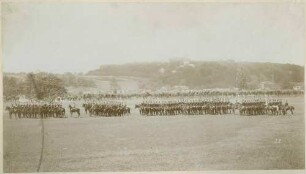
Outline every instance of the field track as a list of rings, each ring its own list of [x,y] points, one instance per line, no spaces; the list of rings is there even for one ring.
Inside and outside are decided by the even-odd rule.
[[[225,115],[215,116],[211,115],[195,116],[155,116],[149,117],[141,116],[134,111],[132,116],[92,118],[82,115],[82,118],[48,119],[43,120],[44,130],[44,140],[43,153],[40,170],[41,172],[96,171],[150,171],[173,170],[222,170],[231,169],[235,170],[252,169],[305,169],[304,146],[304,98],[300,97],[288,98],[288,102],[296,108],[293,116],[251,116]],[[37,171],[41,154],[42,140],[42,122],[38,119],[8,119],[8,113],[4,111],[4,172],[33,172]]]

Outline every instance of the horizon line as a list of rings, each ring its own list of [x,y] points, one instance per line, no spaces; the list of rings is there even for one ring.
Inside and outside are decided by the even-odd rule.
[[[161,63],[181,62],[185,61],[194,62],[231,62],[239,64],[248,63],[261,63],[266,64],[264,63],[276,64],[280,64],[287,65],[285,64],[291,65],[300,66],[304,68],[305,63],[303,65],[291,63],[271,62],[257,61],[259,62],[249,61],[237,61],[233,59],[209,60],[194,60],[181,57],[183,58],[170,58],[166,60],[162,61],[133,61],[122,63],[107,63],[99,65],[98,66],[97,68],[94,68],[90,70],[84,71],[74,71],[58,72],[46,71],[38,69],[37,70],[21,71],[4,71],[4,68],[2,72],[5,73],[17,73],[15,74],[22,73],[31,73],[40,72],[58,74],[64,74],[66,73],[79,74],[81,73],[86,74],[91,71],[93,71],[99,69],[100,69],[101,66],[126,65],[131,64],[142,64]]]

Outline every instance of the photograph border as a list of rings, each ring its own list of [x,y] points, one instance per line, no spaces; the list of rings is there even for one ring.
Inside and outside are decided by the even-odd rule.
[[[190,0],[192,1],[184,0],[128,0],[124,1],[116,0],[3,0],[0,4],[1,16],[2,17],[2,5],[5,3],[51,3],[108,3],[112,2],[119,3],[240,3],[300,3],[304,3],[304,19],[306,19],[305,4],[305,0]],[[144,172],[146,171],[140,172],[51,172],[54,173],[110,173],[131,174],[154,173],[162,174],[166,173],[170,174],[175,173],[183,174],[187,173],[200,174],[198,173],[217,174],[228,174],[232,173],[243,174],[275,174],[292,174],[290,173],[300,174],[305,173],[305,169],[301,170],[219,170],[213,171],[215,170],[203,171],[168,171]],[[0,171],[4,172],[3,169],[4,166],[3,161],[3,111],[4,113],[3,104],[3,62],[3,53],[2,44],[3,40],[2,31],[2,22],[4,18],[1,18],[0,31],[1,31],[0,40],[1,40],[0,57],[0,65],[1,73],[0,84],[2,84],[0,88],[0,110],[2,115],[2,119],[0,121],[0,125],[2,133],[0,135],[1,143],[0,153],[2,154],[2,158],[0,158]],[[305,129],[305,107],[304,109],[304,131]],[[304,38],[306,42],[306,34],[304,30]],[[304,84],[306,84],[305,81],[305,70],[304,73]],[[303,51],[306,52],[306,46]],[[306,99],[304,94],[304,101]],[[304,66],[305,69],[305,63]],[[306,130],[305,133],[306,136]]]

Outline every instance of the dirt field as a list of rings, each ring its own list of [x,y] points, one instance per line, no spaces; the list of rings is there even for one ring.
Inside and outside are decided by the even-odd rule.
[[[44,127],[44,140],[42,161],[40,171],[47,172],[92,171],[150,171],[173,170],[220,170],[233,169],[237,170],[248,169],[305,169],[304,148],[304,97],[295,97],[288,100],[296,108],[294,116],[244,116],[232,115],[214,116],[210,115],[198,116],[167,116],[145,117],[134,113],[130,116],[113,118],[90,118],[83,115],[83,118],[50,119],[41,121],[32,119],[9,120],[6,111],[4,115],[4,172],[35,172],[38,168],[42,144],[42,123]]]

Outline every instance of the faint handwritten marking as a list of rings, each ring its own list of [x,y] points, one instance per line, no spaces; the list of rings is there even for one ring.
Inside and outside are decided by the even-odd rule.
[[[273,143],[280,144],[281,143],[281,139],[277,139],[279,138],[275,139],[275,142]]]

